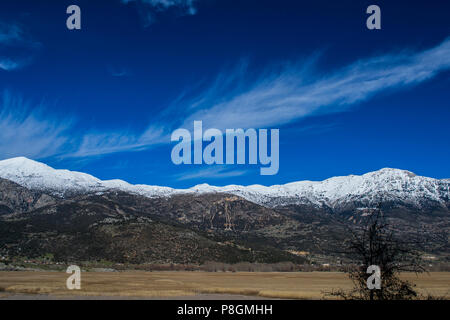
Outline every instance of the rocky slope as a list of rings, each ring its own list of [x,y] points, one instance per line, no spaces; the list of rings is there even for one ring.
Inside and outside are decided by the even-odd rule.
[[[5,214],[16,212],[26,212],[51,204],[55,203],[55,199],[49,195],[36,191],[32,191],[25,188],[11,181],[3,179],[0,179],[0,215]]]
[[[272,225],[281,225],[289,223],[290,219],[276,212],[239,198],[234,199],[221,195],[202,195],[188,198],[184,196],[153,199],[120,192],[111,192],[100,195],[77,196],[70,199],[59,199],[55,203],[30,211],[0,215],[0,256],[21,257],[36,259],[50,254],[55,261],[97,261],[102,260],[120,263],[150,263],[165,264],[169,263],[200,264],[210,260],[230,263],[243,262],[274,262],[291,261],[299,263],[304,262],[304,258],[293,255],[266,239],[260,241],[256,234]]]

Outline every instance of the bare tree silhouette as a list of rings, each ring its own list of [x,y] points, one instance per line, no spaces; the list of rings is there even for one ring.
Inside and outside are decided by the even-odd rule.
[[[411,272],[420,273],[425,271],[418,245],[421,239],[410,239],[406,241],[395,237],[395,226],[390,226],[380,207],[362,213],[361,220],[352,227],[346,227],[349,237],[343,244],[343,254],[352,262],[346,271],[353,283],[353,288],[348,291],[340,289],[326,294],[344,299],[371,300],[405,300],[417,298],[418,294],[413,283],[400,279],[400,272]],[[369,289],[367,283],[369,276],[367,272],[368,267],[373,265],[378,266],[381,272],[381,289]]]

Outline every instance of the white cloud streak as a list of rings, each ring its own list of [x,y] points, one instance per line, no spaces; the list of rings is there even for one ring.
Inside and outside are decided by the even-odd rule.
[[[40,157],[58,154],[77,158],[97,156],[120,152],[134,152],[148,149],[160,144],[170,143],[170,133],[178,127],[191,128],[194,120],[202,120],[205,128],[274,128],[310,116],[346,111],[378,93],[388,90],[395,90],[416,85],[432,78],[441,72],[450,69],[450,40],[447,39],[439,45],[428,50],[417,52],[407,51],[360,60],[336,71],[326,74],[319,74],[311,71],[311,62],[269,69],[258,75],[249,77],[246,65],[242,65],[228,72],[220,74],[210,85],[194,95],[180,97],[162,114],[154,115],[154,123],[150,125],[146,131],[139,133],[120,130],[109,132],[88,131],[84,133],[71,132],[71,136],[78,137],[76,143],[65,135],[69,127],[61,122],[32,112],[27,115],[18,115],[11,99],[4,99],[0,119],[0,124],[2,128],[0,150],[2,156],[29,155]]]
[[[5,45],[10,45],[23,43],[25,40],[25,35],[22,29],[18,26],[14,24],[7,25],[5,24],[0,24],[0,44]]]
[[[145,27],[149,26],[155,22],[157,14],[173,9],[175,9],[179,15],[195,15],[197,12],[195,5],[196,0],[121,0],[122,3],[127,4],[132,3],[136,3],[137,8]]]
[[[198,179],[220,179],[240,176],[244,175],[249,172],[245,170],[230,170],[223,166],[213,166],[215,167],[210,167],[202,169],[197,170],[191,173],[186,174],[186,173],[175,175],[174,178],[179,181],[191,180]]]
[[[272,71],[267,71],[252,81],[243,80],[241,76],[244,72],[240,69],[235,70],[234,74],[220,76],[210,88],[193,99],[177,103],[180,108],[187,108],[193,113],[185,119],[182,128],[191,125],[194,120],[203,120],[204,126],[222,129],[227,128],[253,127],[260,128],[282,125],[312,115],[345,111],[353,107],[358,103],[365,100],[382,91],[402,88],[418,84],[434,77],[440,72],[450,68],[450,40],[448,39],[441,44],[431,49],[416,53],[408,52],[381,56],[358,61],[333,73],[322,75],[314,75],[300,65],[288,65],[278,70]],[[234,87],[233,83],[245,82]]]
[[[27,66],[32,60],[41,47],[40,43],[32,39],[22,28],[15,24],[8,24],[0,23],[0,48],[2,49],[0,55],[0,69],[6,71],[13,71]]]
[[[27,63],[16,61],[14,61],[8,58],[0,58],[0,69],[2,69],[6,71],[10,71],[13,70],[18,69],[25,65]]]
[[[50,118],[44,115],[45,113],[44,107],[40,106],[33,108],[30,104],[19,97],[14,97],[10,93],[5,92],[0,102],[0,158],[2,159],[20,156],[26,156],[32,158],[44,158],[49,156],[53,156],[66,150],[69,140],[67,133],[71,126],[72,121],[70,119]]]
[[[65,155],[65,157],[81,157],[100,156],[108,154],[121,152],[140,151],[148,149],[153,146],[168,142],[169,138],[164,135],[164,131],[160,128],[153,127],[146,130],[143,134],[137,135],[131,133],[118,131],[106,132],[89,132],[84,135],[78,148],[75,152]]]

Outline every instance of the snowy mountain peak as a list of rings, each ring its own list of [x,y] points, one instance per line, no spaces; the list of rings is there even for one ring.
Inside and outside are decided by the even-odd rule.
[[[52,168],[47,165],[43,163],[32,160],[25,157],[15,157],[17,158],[13,158],[5,160],[0,161],[1,167],[8,167],[12,169],[12,170],[19,169],[25,171],[36,170],[52,170]]]
[[[414,177],[417,175],[411,171],[398,169],[392,168],[384,168],[377,171],[367,173],[364,175],[371,176],[381,176],[385,175],[389,176],[410,177]]]
[[[98,179],[90,175],[84,173],[66,170],[60,170],[54,169],[47,165],[24,157],[14,158],[0,161],[0,177],[4,179],[10,180],[30,189],[42,191],[57,195],[62,196],[72,193],[78,192],[94,191],[95,189],[102,190],[102,182]]]
[[[341,211],[355,207],[361,208],[372,207],[380,202],[389,202],[421,208],[432,206],[450,208],[450,184],[448,179],[442,180],[418,176],[410,171],[390,168],[386,168],[361,175],[338,176],[322,181],[301,181],[280,185],[269,186],[255,185],[248,186],[230,185],[222,187],[211,186],[207,184],[201,184],[188,189],[174,189],[166,187],[143,185],[133,185],[121,180],[114,180],[102,181],[88,174],[66,170],[60,170],[54,169],[42,163],[25,158],[20,157],[11,159],[0,161],[0,177],[17,183],[29,189],[41,191],[63,197],[75,194],[101,192],[109,190],[117,190],[149,197],[165,197],[180,194],[226,193],[236,195],[259,204],[272,207],[291,205],[305,205],[317,207],[325,207]]]

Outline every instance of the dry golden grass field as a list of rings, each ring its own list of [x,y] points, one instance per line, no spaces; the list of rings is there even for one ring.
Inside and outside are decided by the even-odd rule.
[[[331,272],[260,273],[237,272],[233,273],[181,272],[140,272],[136,271],[120,272],[83,272],[81,276],[81,290],[66,290],[66,280],[69,275],[63,272],[0,272],[0,299],[24,294],[43,295],[50,295],[57,298],[74,296],[90,298],[97,297],[117,297],[168,298],[183,297],[187,299],[204,295],[213,295],[220,298],[220,295],[243,295],[256,298],[323,299],[323,292],[338,288],[347,289],[351,287],[351,283],[343,273]],[[403,278],[410,280],[415,283],[421,294],[450,298],[450,273],[442,272],[434,272],[427,274],[404,274]]]

